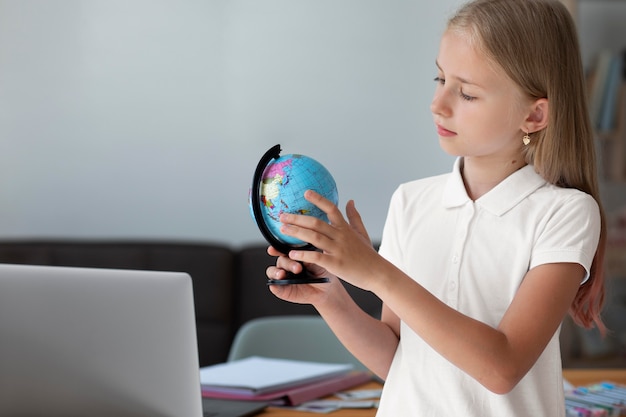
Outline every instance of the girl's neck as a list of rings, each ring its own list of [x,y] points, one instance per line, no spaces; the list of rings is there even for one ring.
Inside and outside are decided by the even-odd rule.
[[[485,161],[480,158],[464,157],[461,162],[461,174],[469,197],[474,201],[487,193],[507,177],[516,171],[527,165],[522,157],[509,160]]]

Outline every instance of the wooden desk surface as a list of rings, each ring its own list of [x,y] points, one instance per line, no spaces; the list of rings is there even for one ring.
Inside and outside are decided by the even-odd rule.
[[[576,386],[587,385],[603,381],[610,381],[626,385],[626,369],[565,369],[563,373],[564,378],[572,384]],[[310,417],[315,415],[307,412],[299,412],[291,410],[270,407],[258,416],[263,417],[292,417],[305,416]],[[345,409],[330,413],[330,415],[338,417],[374,417],[376,413],[376,409]],[[370,389],[379,388],[382,386],[374,381],[354,388],[355,389]]]
[[[564,369],[563,374],[565,379],[575,386],[589,385],[597,382],[608,381],[626,385],[626,369]]]

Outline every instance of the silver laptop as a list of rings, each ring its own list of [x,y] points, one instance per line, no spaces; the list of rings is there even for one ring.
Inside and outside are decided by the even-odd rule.
[[[12,265],[0,265],[0,416],[59,417],[85,416],[94,417],[202,417],[202,409],[191,277],[183,273]]]

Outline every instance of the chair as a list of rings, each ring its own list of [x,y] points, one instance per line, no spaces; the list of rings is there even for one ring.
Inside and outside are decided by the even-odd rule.
[[[332,331],[320,316],[293,315],[291,316],[275,316],[252,319],[241,326],[235,337],[228,356],[228,361],[240,359],[251,356],[260,356],[287,359],[312,361],[330,363],[349,363],[354,365],[354,369],[361,371],[367,370],[365,366],[348,351],[339,341]]]

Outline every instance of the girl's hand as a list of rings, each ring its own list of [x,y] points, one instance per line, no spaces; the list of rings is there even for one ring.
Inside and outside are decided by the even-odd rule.
[[[341,285],[337,279],[329,274],[326,270],[316,265],[307,264],[306,268],[310,275],[317,277],[329,277],[330,283],[310,284],[270,285],[270,291],[279,298],[294,303],[319,305],[327,300],[327,295],[338,282]],[[305,266],[301,263],[290,259],[284,254],[271,246],[267,250],[269,255],[277,257],[276,266],[269,266],[266,271],[267,278],[280,280],[287,277],[288,272],[296,273],[300,273]]]
[[[305,194],[305,198],[326,213],[330,224],[311,216],[291,214],[283,214],[280,219],[283,224],[281,232],[287,235],[300,239],[313,245],[322,251],[312,251],[292,250],[288,255],[293,260],[316,265],[358,287],[368,290],[373,279],[383,267],[385,263],[372,246],[370,239],[361,218],[352,200],[347,203],[346,208],[347,222],[338,208],[331,202],[314,191],[308,190]],[[296,268],[295,264],[284,262],[285,267]]]

